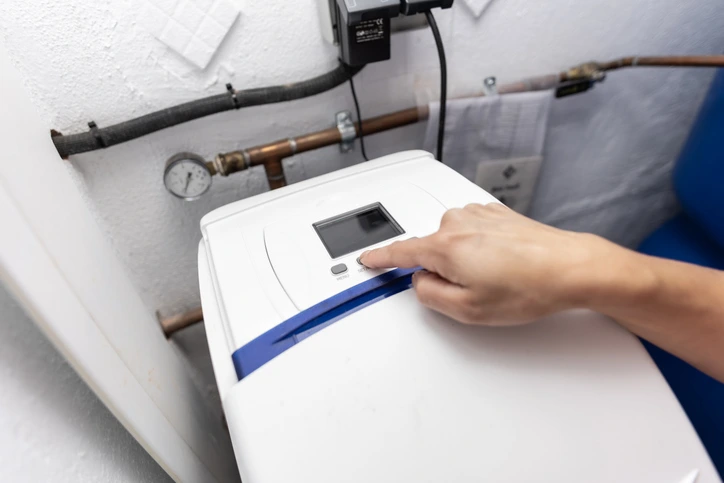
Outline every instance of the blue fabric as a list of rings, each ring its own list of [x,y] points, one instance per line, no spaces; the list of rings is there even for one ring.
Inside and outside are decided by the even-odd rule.
[[[663,225],[645,240],[639,247],[640,252],[655,256],[677,260],[717,269],[724,270],[724,251],[709,237],[707,233],[683,213]]]
[[[648,342],[643,340],[644,345],[662,373],[678,399],[703,443],[720,475],[724,476],[724,385],[699,371],[685,362]],[[663,257],[724,270],[724,253],[707,235],[707,234],[683,214],[668,222],[650,236],[638,249],[642,252],[654,256]]]
[[[237,376],[241,380],[265,364],[303,340],[349,315],[383,299],[410,288],[412,274],[421,268],[411,269],[396,269],[359,284],[329,298],[303,311],[278,325],[235,351],[232,357]]]
[[[724,69],[720,69],[714,79],[711,87],[680,156],[674,171],[674,184],[677,195],[686,214],[710,236],[724,250]]]
[[[674,187],[685,212],[666,223],[642,243],[638,250],[647,254],[686,262],[717,269],[724,270],[724,70],[720,70],[716,75],[674,170]],[[724,478],[724,385],[650,343],[644,341],[644,345],[661,371],[682,405],[708,452],[720,475]]]

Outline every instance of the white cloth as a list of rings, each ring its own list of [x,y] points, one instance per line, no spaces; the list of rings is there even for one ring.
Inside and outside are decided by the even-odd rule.
[[[542,156],[548,118],[552,97],[552,91],[534,92],[452,100],[447,103],[444,155],[444,162],[471,180],[475,180],[479,163],[483,161],[494,161]],[[439,110],[439,103],[430,103],[430,111],[424,146],[425,150],[436,153]]]

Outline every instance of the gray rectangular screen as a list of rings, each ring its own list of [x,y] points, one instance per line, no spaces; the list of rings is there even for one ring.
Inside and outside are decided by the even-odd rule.
[[[330,256],[334,259],[394,237],[405,232],[380,203],[376,203],[314,224],[313,226],[328,252]]]

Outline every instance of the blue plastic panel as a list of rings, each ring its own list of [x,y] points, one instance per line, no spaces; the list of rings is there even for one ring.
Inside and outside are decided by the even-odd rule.
[[[303,340],[349,315],[371,304],[410,288],[412,274],[421,268],[412,269],[396,269],[352,287],[303,311],[278,325],[235,351],[232,357],[237,376],[241,380],[265,364]]]

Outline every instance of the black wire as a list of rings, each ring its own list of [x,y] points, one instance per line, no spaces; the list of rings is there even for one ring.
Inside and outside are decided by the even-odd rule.
[[[361,151],[363,157],[366,161],[370,161],[366,153],[364,141],[364,136],[362,126],[362,119],[358,100],[354,84],[352,77],[350,77],[349,81],[356,111],[357,118],[359,127],[359,133],[358,135],[360,143]]]
[[[428,10],[425,13],[428,23],[432,31],[436,44],[439,56],[441,77],[440,88],[441,89],[440,96],[439,119],[437,146],[437,157],[438,161],[443,162],[443,150],[445,130],[446,105],[447,99],[447,74],[446,59],[442,39],[436,22],[432,12]]]
[[[209,115],[230,110],[294,100],[312,96],[328,91],[343,84],[350,78],[358,73],[363,67],[352,67],[341,63],[333,70],[314,78],[290,84],[242,90],[234,90],[231,86],[227,86],[228,92],[170,107],[113,125],[105,127],[94,126],[90,131],[76,134],[52,136],[52,140],[61,157],[105,148],[138,138],[154,132]]]

